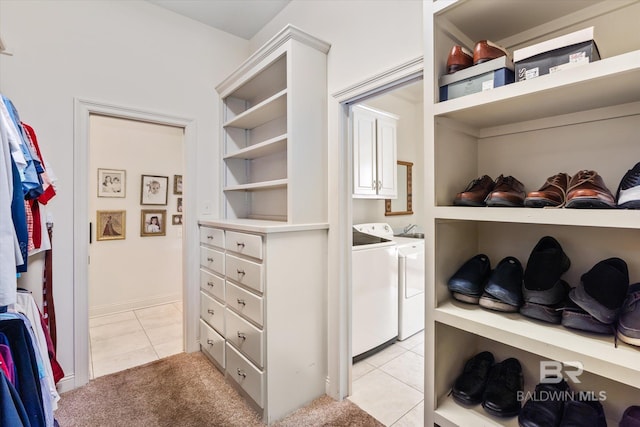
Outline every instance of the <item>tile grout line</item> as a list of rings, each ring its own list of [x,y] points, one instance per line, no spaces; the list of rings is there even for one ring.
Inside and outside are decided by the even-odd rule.
[[[144,333],[148,340],[148,341],[156,356],[156,360],[159,360],[160,358],[158,353],[149,336],[146,329],[140,320],[137,313],[136,314],[136,310],[133,310],[133,313],[140,325]]]

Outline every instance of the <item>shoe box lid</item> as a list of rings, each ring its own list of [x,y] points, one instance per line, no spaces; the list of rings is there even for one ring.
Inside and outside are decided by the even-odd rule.
[[[497,70],[504,68],[514,71],[514,64],[512,59],[506,56],[502,56],[492,60],[463,69],[452,74],[448,74],[444,75],[439,78],[439,86],[445,86],[460,81],[465,80]]]
[[[594,40],[594,27],[589,27],[578,31],[561,36],[532,45],[519,49],[515,50],[513,54],[515,64],[516,63],[528,58],[557,49],[589,41]]]

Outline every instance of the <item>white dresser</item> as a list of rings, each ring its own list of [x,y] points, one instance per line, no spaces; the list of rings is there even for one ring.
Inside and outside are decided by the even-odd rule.
[[[284,223],[275,226],[271,221],[250,221],[200,220],[201,283],[200,342],[202,350],[261,414],[265,422],[270,423],[283,417],[324,394],[327,371],[326,360],[326,288],[327,224],[292,225]]]

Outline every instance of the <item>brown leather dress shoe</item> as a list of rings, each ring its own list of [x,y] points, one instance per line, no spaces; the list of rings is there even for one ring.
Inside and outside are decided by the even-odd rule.
[[[606,186],[602,178],[597,172],[590,170],[582,170],[575,174],[572,178],[567,189],[566,208],[616,208],[615,199],[611,192]]]
[[[525,207],[541,208],[549,206],[550,207],[562,207],[566,201],[566,192],[569,184],[570,178],[567,174],[562,172],[548,178],[543,186],[537,191],[529,192],[524,202]]]
[[[503,56],[508,56],[508,52],[503,48],[487,40],[482,40],[477,42],[474,48],[473,57],[473,65],[481,64],[481,63]]]
[[[448,56],[447,63],[447,74],[451,74],[455,72],[469,67],[473,65],[473,58],[472,53],[462,46],[456,45],[452,49]]]
[[[494,181],[486,174],[481,177],[473,180],[464,191],[457,194],[454,199],[453,204],[456,206],[485,206],[485,199],[489,193],[494,189]]]
[[[525,195],[524,187],[522,183],[512,176],[506,176],[500,175],[496,180],[494,189],[487,197],[485,201],[487,206],[498,207],[522,207],[524,203]]]

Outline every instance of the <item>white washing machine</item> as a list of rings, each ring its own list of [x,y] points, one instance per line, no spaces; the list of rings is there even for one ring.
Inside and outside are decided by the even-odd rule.
[[[405,238],[393,237],[398,245],[399,299],[399,330],[398,339],[403,340],[411,336],[424,329],[425,317],[425,248],[423,239]]]
[[[384,348],[397,340],[398,333],[398,259],[396,242],[390,239],[381,237],[373,232],[378,232],[377,225],[372,229],[369,224],[353,225],[352,278],[352,353],[354,362],[360,360]]]

